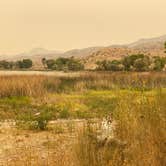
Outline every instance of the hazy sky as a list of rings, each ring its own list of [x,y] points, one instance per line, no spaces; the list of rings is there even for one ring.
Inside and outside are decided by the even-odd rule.
[[[166,0],[0,0],[0,53],[17,53],[25,51],[35,47],[43,47],[48,49],[65,50],[76,48],[80,48],[92,46],[97,46],[126,43],[142,38],[153,37],[166,34]]]

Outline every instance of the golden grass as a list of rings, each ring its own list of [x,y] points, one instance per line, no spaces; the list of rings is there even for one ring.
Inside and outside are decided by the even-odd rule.
[[[41,76],[37,76],[33,75],[35,76],[0,76],[0,97],[17,96],[34,96],[38,95],[39,96],[45,93],[43,86],[44,78]]]
[[[165,73],[110,73],[106,72],[102,73],[88,72],[72,77],[40,76],[30,75],[32,76],[0,76],[0,97],[27,96],[35,98],[34,101],[39,101],[38,98],[47,98],[43,100],[49,105],[55,104],[55,101],[52,102],[54,96],[59,92],[57,102],[61,100],[66,107],[65,100],[70,100],[73,94],[79,97],[74,100],[74,104],[79,104],[83,102],[95,112],[100,113],[101,109],[105,110],[107,112],[113,110],[113,118],[116,122],[115,136],[111,141],[106,144],[97,141],[97,129],[92,129],[88,126],[83,127],[81,126],[73,127],[79,129],[73,133],[73,128],[72,124],[68,125],[68,133],[65,133],[63,128],[57,126],[51,134],[50,130],[42,132],[33,133],[33,139],[27,138],[25,137],[21,148],[16,148],[13,154],[17,156],[16,158],[8,156],[10,160],[5,160],[4,165],[15,166],[29,165],[68,166],[139,166],[162,166],[166,165],[165,151],[166,147],[166,125],[165,121],[166,117],[166,93],[164,88],[166,88],[166,77]],[[19,145],[22,140],[18,138],[16,133],[13,139],[15,145]],[[11,134],[7,132],[6,142],[10,141],[11,136],[7,137]],[[117,101],[115,109],[109,103]],[[1,139],[5,136],[4,131],[0,130]],[[112,96],[117,97],[118,101],[112,100]],[[4,109],[4,105],[3,101],[0,108]],[[40,143],[36,148],[37,138]],[[66,117],[66,112],[63,112],[63,117]],[[30,131],[25,131],[25,135],[30,133]],[[84,98],[88,100],[86,102],[81,100]],[[28,102],[27,104],[25,109],[28,109]],[[65,138],[69,138],[67,143]],[[44,158],[41,157],[44,152]],[[94,91],[87,92],[92,89]],[[16,155],[17,152],[20,156]],[[72,106],[68,108],[74,108]],[[49,138],[46,138],[47,134]]]
[[[85,128],[83,132],[80,132],[76,149],[77,154],[80,166],[89,166],[87,165],[96,166],[148,166],[146,165],[155,166],[164,166],[166,163],[166,159],[165,155],[166,145],[165,141],[166,139],[166,125],[165,121],[166,115],[166,92],[159,91],[154,95],[145,95],[145,92],[139,93],[131,93],[124,95],[120,93],[117,95],[120,96],[118,104],[115,111],[113,113],[114,120],[116,121],[116,129],[114,134],[114,138],[108,139],[106,143],[102,143],[96,140],[97,137],[96,132],[98,130],[93,130],[92,131],[93,127],[89,127]]]
[[[87,90],[99,90],[122,89],[128,89],[145,90],[163,87],[166,87],[166,77],[165,73],[117,73],[103,72],[99,73],[95,72],[84,72],[86,73],[81,73],[76,76],[59,76],[25,75],[2,76],[0,76],[0,97],[19,96],[42,96],[47,94],[45,93],[49,93],[76,92],[81,91],[83,92]]]

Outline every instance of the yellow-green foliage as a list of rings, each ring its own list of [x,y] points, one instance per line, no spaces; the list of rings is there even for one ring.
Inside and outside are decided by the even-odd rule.
[[[155,166],[162,166],[166,164],[165,151],[166,147],[165,143],[166,135],[166,125],[165,121],[166,117],[166,90],[161,90],[147,92],[125,91],[121,91],[117,92],[119,99],[116,107],[113,113],[113,118],[116,122],[116,127],[114,139],[110,140],[107,144],[102,144],[96,140],[96,130],[89,130],[89,126],[84,128],[83,133],[81,131],[78,139],[78,143],[76,147],[76,151],[80,165],[83,166],[91,165],[92,166],[133,166],[148,166],[146,165]]]

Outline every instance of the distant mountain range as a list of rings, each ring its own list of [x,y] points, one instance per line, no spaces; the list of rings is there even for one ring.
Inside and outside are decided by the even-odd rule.
[[[138,53],[143,53],[152,56],[165,56],[164,51],[164,43],[166,40],[166,35],[160,37],[145,39],[141,39],[135,42],[129,44],[123,45],[113,45],[106,47],[92,47],[80,49],[75,49],[64,52],[53,50],[49,50],[42,48],[35,48],[31,50],[28,52],[15,55],[0,55],[0,60],[9,60],[14,61],[26,58],[29,58],[33,60],[37,66],[41,66],[41,59],[43,58],[50,59],[54,59],[60,57],[72,57],[72,56],[80,59],[84,62],[87,68],[94,68],[95,66],[95,62],[100,60],[107,59],[117,59],[122,57],[126,55]]]
[[[17,60],[27,58],[34,59],[32,60],[36,59],[39,59],[46,56],[46,57],[53,58],[55,58],[53,57],[61,54],[63,53],[63,52],[51,50],[49,50],[42,48],[35,48],[33,49],[28,52],[23,53],[14,55],[2,55],[1,54],[0,59],[11,60]]]

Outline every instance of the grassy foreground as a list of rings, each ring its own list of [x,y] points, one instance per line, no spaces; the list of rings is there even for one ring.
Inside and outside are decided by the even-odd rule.
[[[10,120],[15,120],[17,128],[10,130],[7,132],[0,128],[0,135],[3,139],[6,135],[11,135],[12,140],[17,140],[13,145],[21,144],[23,148],[21,151],[23,157],[15,159],[11,157],[10,160],[4,159],[4,165],[41,165],[45,162],[45,165],[55,165],[59,166],[63,165],[98,166],[138,166],[145,166],[149,165],[154,166],[164,166],[166,163],[165,153],[166,147],[166,121],[166,77],[164,73],[142,74],[132,73],[134,74],[120,73],[88,73],[75,77],[31,76],[0,76],[0,113],[1,121]],[[100,127],[94,128],[94,119],[100,120],[110,114],[112,112],[113,119],[116,123],[114,134],[114,139],[106,144],[102,144],[96,140],[97,132]],[[51,125],[47,122],[59,119],[86,119],[88,123],[82,125],[78,124],[74,125],[73,122],[66,125],[58,124]],[[25,134],[27,138],[23,141],[17,139]],[[9,152],[4,154],[14,153],[13,148],[9,148]],[[35,138],[40,140],[38,146],[34,142]],[[46,152],[44,159],[41,159],[41,153]],[[41,152],[38,152],[38,147],[42,147]],[[63,157],[63,162],[58,159]],[[48,139],[44,139],[46,135]],[[31,156],[35,153],[35,157]]]

